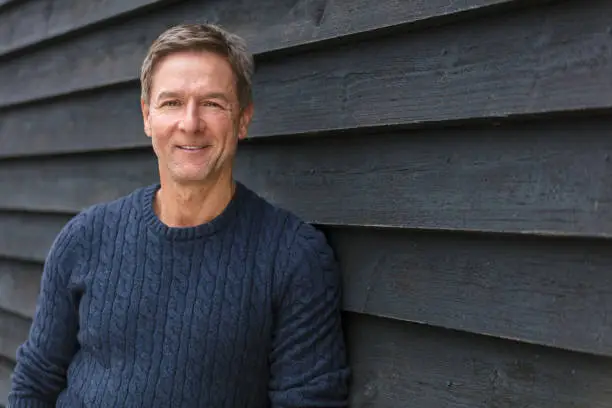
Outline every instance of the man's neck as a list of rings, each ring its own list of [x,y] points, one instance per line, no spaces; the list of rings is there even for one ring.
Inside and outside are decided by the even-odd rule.
[[[209,182],[197,184],[181,184],[171,181],[162,182],[154,200],[154,211],[163,223],[171,227],[191,227],[203,224],[212,220],[223,212],[233,197],[235,186],[234,179],[230,176],[219,178]]]

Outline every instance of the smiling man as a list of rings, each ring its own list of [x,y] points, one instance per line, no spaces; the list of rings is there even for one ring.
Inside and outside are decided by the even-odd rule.
[[[29,338],[19,349],[9,400],[10,407],[341,407],[347,405],[348,370],[341,322],[339,273],[332,251],[321,233],[289,212],[271,205],[233,177],[232,166],[239,139],[245,138],[254,111],[251,96],[252,58],[240,38],[212,25],[179,25],[164,32],[152,45],[141,69],[142,101],[145,134],[150,138],[158,161],[159,183],[141,188],[115,201],[97,204],[77,215],[64,227],[53,244],[45,264],[38,305]]]

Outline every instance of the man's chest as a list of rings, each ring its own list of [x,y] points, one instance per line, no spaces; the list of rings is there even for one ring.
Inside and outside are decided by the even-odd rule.
[[[158,251],[120,251],[114,256],[98,260],[88,277],[79,307],[80,321],[79,341],[84,352],[90,353],[106,366],[129,363],[139,365],[146,371],[150,365],[161,363],[161,370],[172,370],[179,366],[193,369],[192,378],[198,379],[207,372],[213,372],[216,365],[232,365],[239,367],[241,361],[251,361],[251,357],[264,363],[270,342],[272,315],[269,266],[260,259],[249,259],[239,248],[224,252],[203,250],[200,254],[195,248],[165,249]]]

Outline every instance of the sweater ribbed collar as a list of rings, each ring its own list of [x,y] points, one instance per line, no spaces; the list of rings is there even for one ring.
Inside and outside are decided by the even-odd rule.
[[[143,189],[141,202],[145,222],[152,231],[158,235],[171,240],[190,240],[200,238],[214,234],[225,227],[226,225],[238,216],[239,209],[247,199],[250,191],[241,183],[237,181],[234,195],[226,207],[217,217],[206,223],[191,227],[171,227],[163,223],[154,211],[153,203],[156,192],[160,189],[161,185],[158,183],[148,186]]]

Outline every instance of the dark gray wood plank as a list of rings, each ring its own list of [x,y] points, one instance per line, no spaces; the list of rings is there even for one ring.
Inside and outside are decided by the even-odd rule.
[[[114,149],[150,144],[150,140],[144,134],[139,102],[139,91],[137,87],[131,86],[126,88],[110,89],[99,92],[54,100],[7,111],[0,111],[0,158],[64,152],[80,152],[98,149]]]
[[[335,227],[325,229],[342,267],[345,310],[419,323],[601,355],[612,356],[612,327],[609,317],[612,313],[612,283],[610,242],[566,239],[549,239],[520,236],[516,237],[446,233],[416,232]]]
[[[381,408],[411,407],[428,408],[452,407],[457,408],[542,408],[546,407],[565,408],[609,408],[612,395],[609,385],[612,380],[612,362],[608,359],[465,334],[352,314],[347,317],[347,334],[351,365],[354,373],[350,406],[356,408],[376,407]]]
[[[466,12],[486,7],[511,4],[512,0],[470,0],[450,3],[446,0],[423,2],[406,2],[395,0],[360,0],[348,8],[344,2],[324,0],[273,0],[229,2],[224,0],[193,0],[180,3],[143,16],[133,21],[127,20],[108,29],[95,31],[7,62],[0,66],[0,77],[11,79],[0,83],[0,106],[6,106],[81,90],[136,80],[142,60],[150,43],[169,25],[179,22],[217,22],[245,37],[253,52],[260,54],[319,40],[340,37],[369,30],[418,22],[441,15],[446,17],[455,13],[470,14]],[[457,49],[448,58],[448,63],[460,69],[459,53],[465,51]],[[350,67],[353,61],[340,59],[331,63]],[[308,64],[306,71],[311,72],[314,65]],[[428,42],[427,48],[439,46]],[[415,42],[421,43],[429,34]],[[371,60],[362,58],[364,54],[359,54],[358,59]]]
[[[353,136],[286,139],[273,143],[241,145],[235,175],[277,205],[290,209],[309,221],[321,224],[361,225],[444,230],[462,230],[538,234],[612,237],[612,173],[610,132],[612,121],[596,120],[542,122],[511,126],[410,131],[393,134],[375,133]]]
[[[0,10],[6,6],[10,5],[14,5],[18,3],[22,3],[26,0],[0,0]]]
[[[42,265],[38,263],[23,262],[6,259],[0,259],[0,308],[26,318],[32,318],[35,311],[37,297],[40,287],[40,282],[42,270]]]
[[[0,356],[11,361],[16,361],[16,356],[17,348],[27,339],[30,327],[31,320],[18,316],[0,309]]]
[[[554,347],[608,356],[612,356],[612,330],[608,317],[612,312],[609,300],[612,289],[612,277],[608,272],[612,259],[608,240],[594,240],[556,239],[541,237],[421,232],[388,229],[352,228],[323,226],[342,266],[344,281],[344,308],[349,311],[420,323]],[[0,214],[0,228],[7,233],[0,237],[0,255],[42,261],[53,239],[70,216],[30,214],[19,219]]]
[[[432,122],[505,117],[524,114],[591,109],[609,107],[612,100],[611,48],[607,47],[608,17],[612,12],[612,2],[595,0],[586,8],[578,2],[560,2],[545,8],[505,14],[418,32],[410,32],[344,46],[298,54],[287,58],[262,61],[255,79],[256,111],[250,134],[257,137],[383,126],[409,126]],[[150,142],[143,135],[138,103],[139,93],[137,83],[76,98],[69,98],[0,113],[0,156],[9,156],[143,146]],[[123,72],[121,66],[128,65],[129,70],[115,78],[134,78],[140,59],[128,46],[131,33],[113,30],[128,42],[116,42],[129,50],[124,59],[105,58],[105,46],[86,40],[81,47],[97,51],[75,54],[56,52],[52,50],[37,63],[20,60],[0,66],[0,70],[10,70],[1,76],[11,78],[20,71],[19,81],[3,81],[0,85],[0,96],[7,102],[24,92],[37,93],[51,86],[79,88],[81,79],[107,84],[108,75]],[[58,70],[54,60],[59,58],[72,65]],[[91,57],[86,63],[80,63],[79,54]],[[116,61],[120,66],[109,66],[106,62]],[[49,72],[33,73],[41,68]],[[23,63],[23,69],[13,66]]]
[[[266,8],[265,13],[274,12],[279,19],[266,26],[256,27],[259,23],[252,16],[256,15],[255,3],[245,2],[229,2],[191,0],[175,9],[167,9],[160,13],[159,19],[166,15],[166,24],[186,19],[193,19],[196,11],[198,20],[211,19],[240,30],[243,35],[255,44],[269,44],[264,50],[273,50],[402,24],[442,17],[447,17],[484,8],[520,4],[521,0],[470,0],[450,3],[446,0],[431,0],[427,2],[410,4],[397,0],[386,0],[381,3],[370,0],[353,0],[348,8],[343,1],[325,0],[313,1],[295,0],[260,2],[256,6]],[[85,2],[77,0],[39,0],[29,2],[26,6],[0,16],[0,55],[100,22],[158,4],[168,4],[179,0],[91,0]],[[147,17],[138,17],[146,25],[139,30],[146,30]],[[229,14],[231,9],[235,10],[236,15]],[[137,53],[142,54],[143,49],[139,48]],[[260,13],[258,19],[265,15]]]
[[[10,390],[11,386],[11,377],[13,370],[13,363],[4,359],[0,358],[0,406],[8,406],[8,394]]]
[[[498,126],[382,133],[332,137],[277,139],[275,143],[260,143],[256,140],[240,146],[235,170],[237,177],[274,203],[289,209],[308,220],[320,224],[390,226],[420,229],[464,230],[606,237],[612,236],[612,166],[610,159],[612,119],[607,118],[581,120],[547,121]],[[0,161],[0,208],[74,212],[99,201],[110,200],[156,180],[157,170],[154,156],[150,149],[135,151]]]
[[[21,7],[14,7],[0,15],[0,58],[7,54],[52,38],[57,37],[93,24],[98,23],[136,11],[140,9],[145,9],[158,3],[163,4],[173,0],[43,0],[25,1]]]
[[[63,226],[70,218],[70,216],[64,216],[41,214],[13,213],[14,212],[0,212],[0,229],[3,233],[0,236],[0,257],[10,258],[18,260],[38,262],[44,261],[46,257],[51,244]]]
[[[142,149],[135,151],[122,151],[98,154],[61,156],[22,160],[0,161],[0,209],[52,212],[74,213],[90,205],[103,201],[108,201],[126,194],[141,186],[154,183],[158,180],[158,170],[155,156],[151,149]]]

